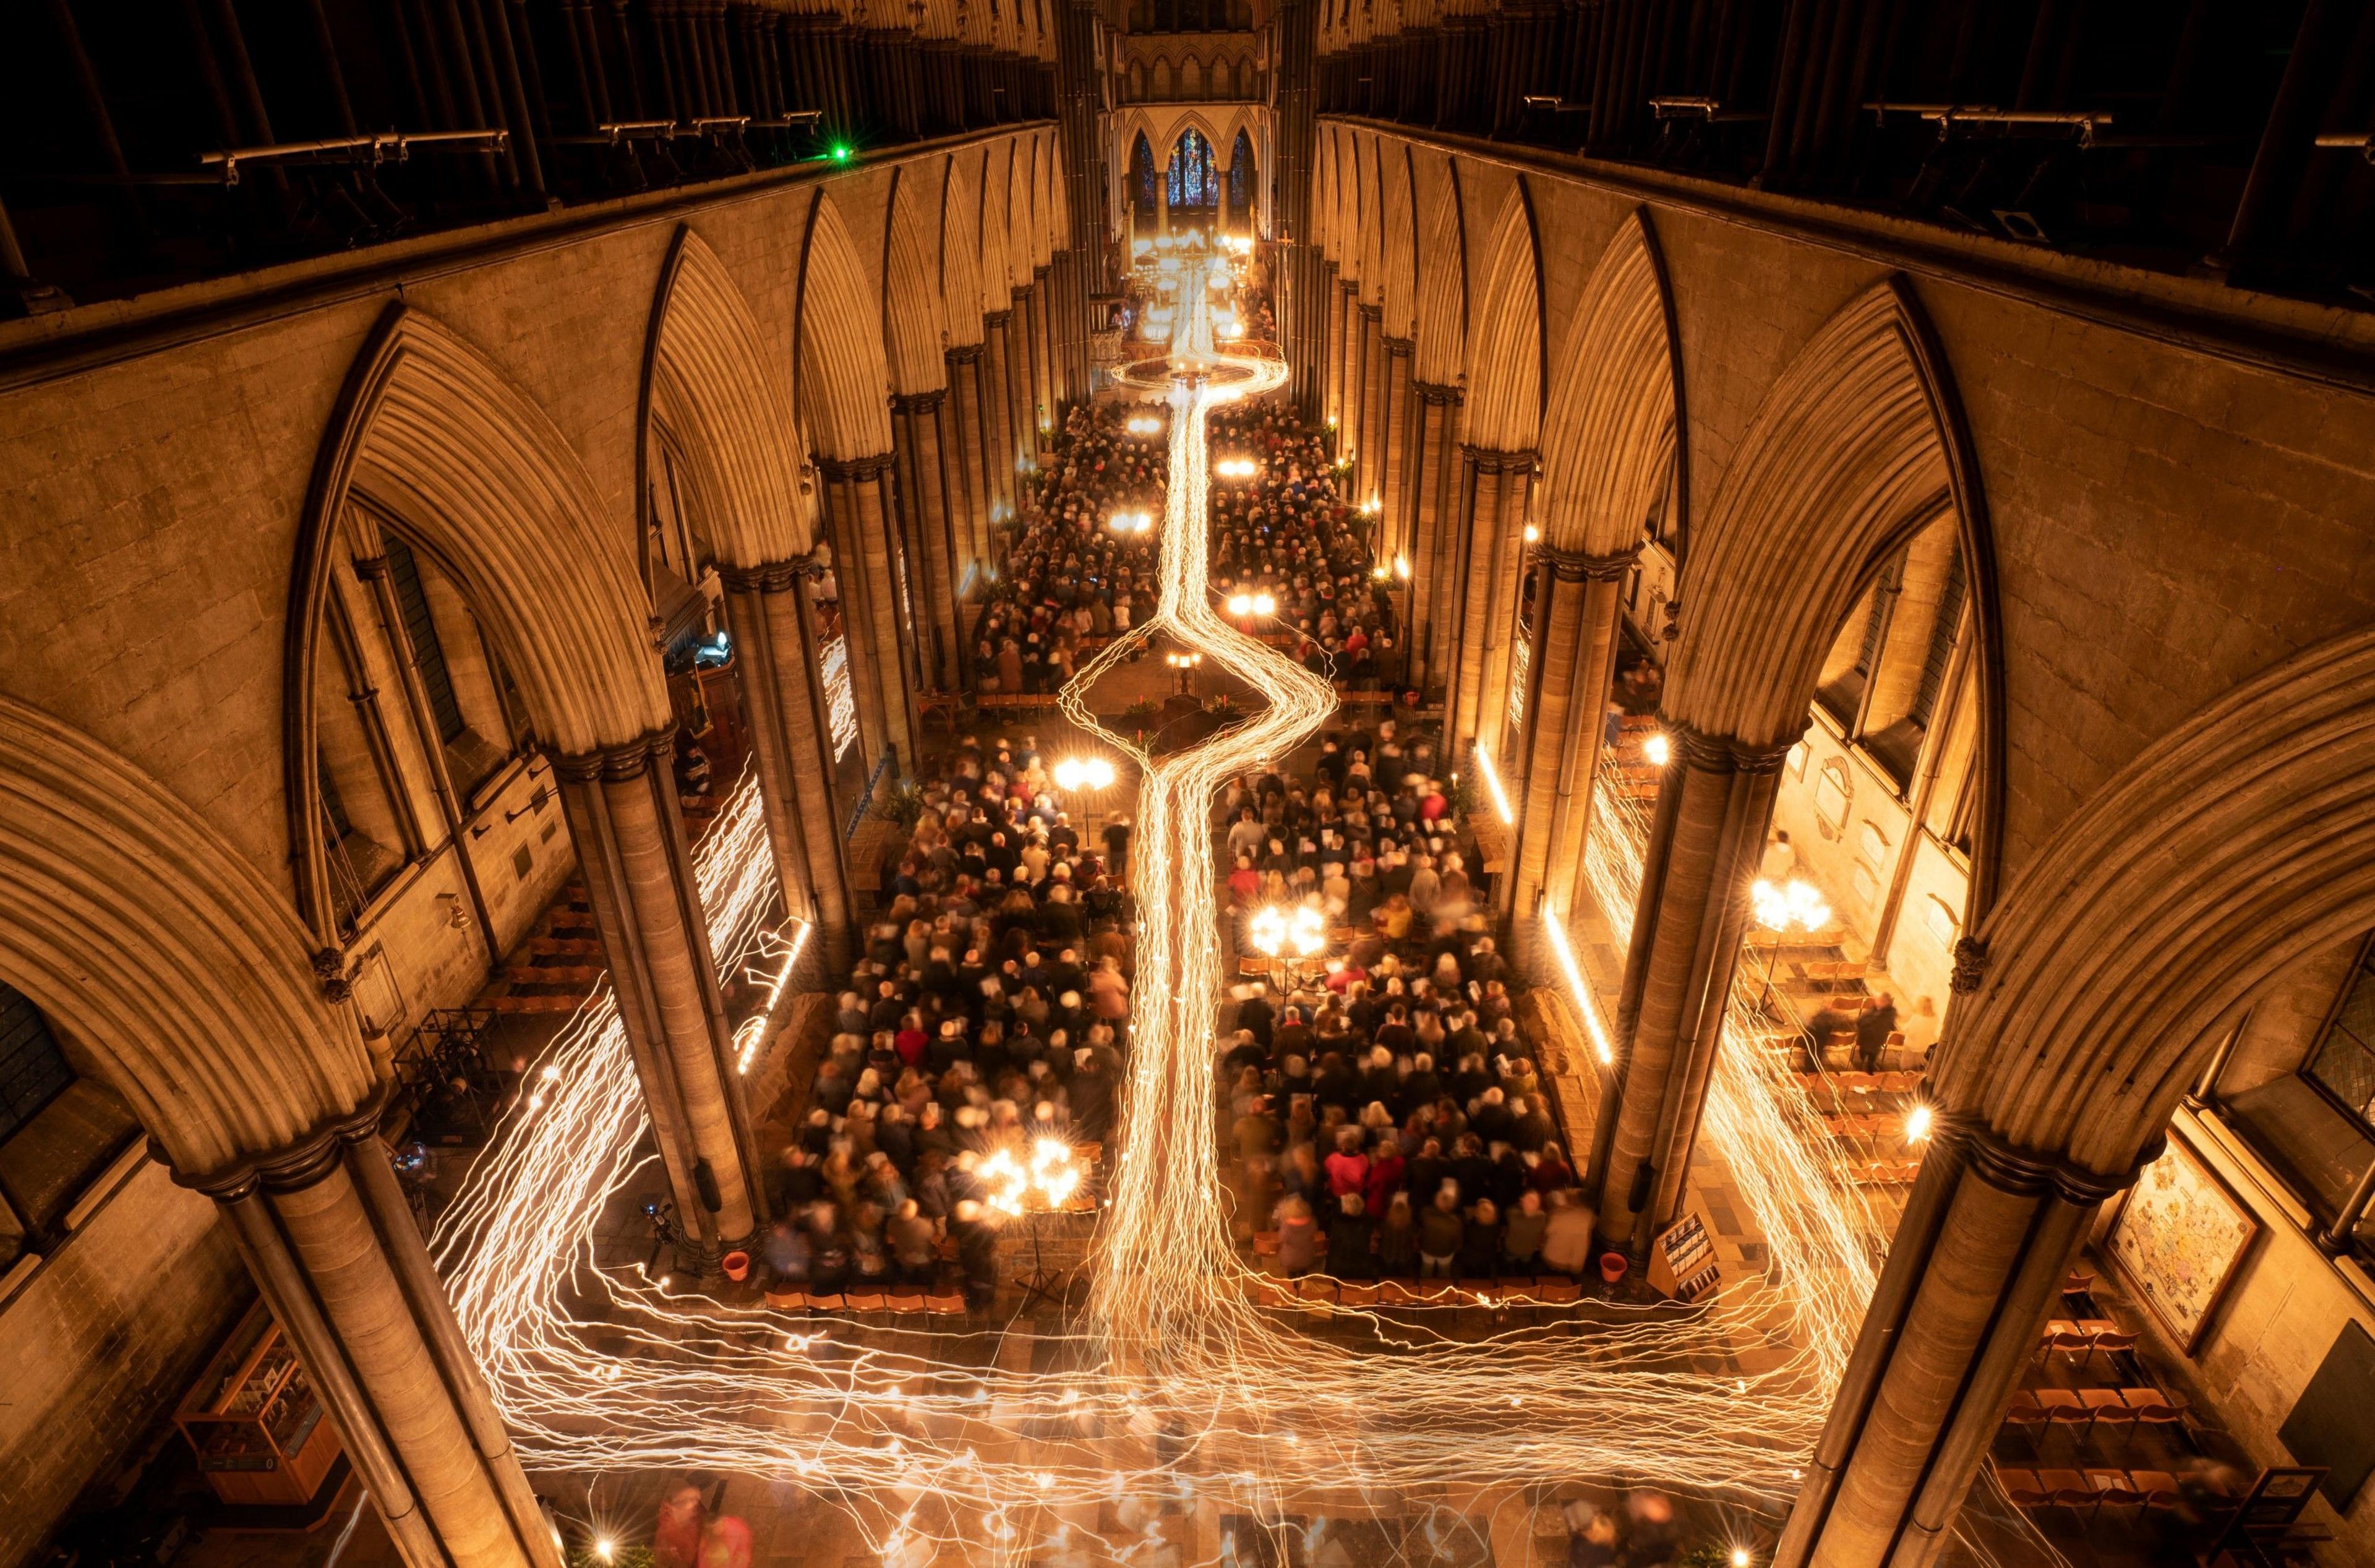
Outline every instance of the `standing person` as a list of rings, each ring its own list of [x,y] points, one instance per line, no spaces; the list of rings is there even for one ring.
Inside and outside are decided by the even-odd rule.
[[[1454,1261],[1460,1250],[1465,1232],[1459,1211],[1459,1196],[1456,1187],[1447,1182],[1437,1191],[1433,1202],[1421,1217],[1418,1232],[1421,1278],[1450,1278],[1454,1274]]]
[[[1550,1195],[1548,1214],[1539,1254],[1543,1267],[1579,1279],[1590,1263],[1595,1213],[1571,1188],[1562,1188]]]
[[[655,1527],[652,1553],[656,1568],[697,1568],[705,1513],[700,1488],[686,1482],[676,1487],[661,1504]]]
[[[1874,996],[1873,1005],[1859,1016],[1855,1025],[1857,1063],[1860,1070],[1869,1073],[1877,1071],[1882,1055],[1897,1023],[1897,1015],[1892,996],[1883,991]]]
[[[1339,1199],[1339,1211],[1329,1226],[1327,1249],[1328,1272],[1339,1279],[1364,1280],[1375,1277],[1372,1255],[1376,1222],[1366,1213],[1363,1198],[1357,1194],[1345,1194]]]
[[[1131,834],[1131,825],[1129,817],[1122,814],[1107,823],[1103,831],[1108,865],[1108,873],[1117,883],[1127,878],[1128,856]]]
[[[1318,1259],[1319,1232],[1311,1205],[1302,1197],[1291,1194],[1280,1202],[1273,1216],[1279,1241],[1277,1256],[1280,1269],[1291,1279],[1311,1271]]]

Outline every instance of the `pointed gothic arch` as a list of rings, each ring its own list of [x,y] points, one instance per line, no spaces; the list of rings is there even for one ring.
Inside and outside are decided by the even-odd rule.
[[[939,259],[933,253],[939,225],[928,221],[926,199],[946,170],[902,165],[892,169],[884,223],[880,320],[890,390],[895,394],[916,395],[937,390],[947,384],[942,346],[949,334],[941,291],[936,285]]]
[[[1409,147],[1403,143],[1388,151],[1383,160],[1385,175],[1380,241],[1382,269],[1380,285],[1384,333],[1389,337],[1409,338],[1415,336],[1418,304],[1416,266],[1418,251],[1417,213]]]
[[[1428,203],[1424,242],[1417,269],[1416,348],[1412,373],[1417,381],[1441,386],[1459,386],[1465,380],[1469,312],[1464,203],[1457,162],[1443,160]]]
[[[978,238],[979,201],[967,199],[968,193],[978,191],[982,155],[978,148],[951,155],[943,167],[939,196],[939,228],[940,236],[939,284],[951,348],[978,346],[983,341],[981,258]]]
[[[880,335],[874,325],[880,317],[845,225],[829,194],[821,188],[813,198],[801,250],[795,351],[798,408],[821,456],[845,461],[878,456],[891,450],[892,439],[888,411],[889,371]]]
[[[1540,438],[1543,389],[1546,379],[1540,242],[1529,187],[1522,174],[1502,206],[1486,243],[1478,333],[1471,336],[1464,438],[1473,447],[1509,452],[1530,451]]]
[[[0,977],[90,1050],[177,1172],[188,1179],[229,1175],[247,1161],[281,1150],[363,1106],[377,1085],[351,1012],[332,1005],[309,965],[309,936],[282,897],[199,815],[136,763],[41,710],[0,695]]]
[[[639,516],[650,507],[647,466],[654,427],[670,431],[698,500],[694,525],[721,565],[754,568],[802,556],[812,544],[813,520],[797,488],[800,466],[790,395],[747,300],[715,254],[689,224],[680,228],[661,272],[646,348],[637,446]]]
[[[1668,669],[1667,713],[1681,723],[1755,747],[1786,743],[1802,732],[1823,660],[1855,600],[1894,550],[1946,505],[1955,516],[1970,593],[1979,701],[1969,926],[1991,906],[1998,870],[2002,787],[2002,644],[1988,513],[1967,427],[1942,354],[1908,282],[1893,274],[1842,307],[1793,359],[1763,400],[1696,531],[1680,593],[1689,610]]]
[[[1627,215],[1589,278],[1554,370],[1542,442],[1544,537],[1557,549],[1603,557],[1626,548],[1637,540],[1649,510],[1687,467],[1681,361],[1671,291],[1648,211],[1639,207]]]

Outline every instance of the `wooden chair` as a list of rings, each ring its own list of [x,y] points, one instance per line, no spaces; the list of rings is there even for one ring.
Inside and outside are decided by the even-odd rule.
[[[1580,1299],[1580,1288],[1577,1282],[1569,1279],[1545,1277],[1538,1279],[1535,1291],[1537,1300],[1544,1305],[1562,1305],[1573,1303]]]
[[[887,1292],[885,1298],[886,1306],[892,1313],[906,1315],[921,1314],[927,1310],[926,1291],[917,1287],[899,1287]]]
[[[1995,1472],[2008,1497],[2015,1506],[2024,1509],[2042,1508],[2050,1503],[2050,1494],[2041,1484],[2036,1472],[2026,1469],[1999,1468]]]
[[[763,1300],[768,1307],[779,1310],[803,1309],[809,1305],[809,1298],[805,1289],[798,1287],[779,1287],[766,1290]]]
[[[2097,1505],[2097,1493],[2083,1471],[2070,1469],[2040,1469],[2037,1474],[2038,1484],[2048,1492],[2050,1505],[2066,1508],[2090,1521]]]
[[[2134,1470],[2130,1472],[2131,1488],[2140,1493],[2146,1512],[2168,1513],[2174,1511],[2182,1503],[2182,1492],[2177,1479],[2169,1473],[2156,1470]]]
[[[1381,1292],[1380,1286],[1375,1283],[1343,1282],[1339,1285],[1337,1299],[1340,1304],[1349,1307],[1371,1307],[1378,1304]]]
[[[881,1290],[859,1288],[846,1291],[843,1300],[846,1310],[857,1312],[885,1310],[886,1297]]]
[[[2062,1285],[2062,1292],[2065,1297],[2088,1295],[2097,1281],[2095,1275],[2074,1269],[2068,1273]]]
[[[2074,1390],[2057,1388],[2044,1388],[2035,1391],[2035,1396],[2043,1410],[2047,1426],[2068,1428],[2074,1432],[2092,1424],[2093,1413]]]
[[[1380,1305],[1400,1306],[1414,1304],[1420,1301],[1416,1281],[1395,1279],[1389,1279],[1380,1282],[1377,1288]]]
[[[2105,1509],[2113,1510],[2116,1521],[2119,1511],[2127,1510],[2132,1523],[2140,1518],[2145,1504],[2145,1493],[2133,1485],[2128,1472],[2120,1469],[2089,1468],[2084,1473],[2096,1493],[2095,1515],[2099,1520]]]
[[[935,1315],[963,1315],[966,1309],[964,1295],[959,1291],[927,1291],[925,1298],[926,1310]]]
[[[2033,1454],[2041,1453],[2041,1434],[2047,1424],[2047,1414],[2035,1395],[2028,1390],[2019,1390],[2015,1393],[2003,1418],[2003,1427],[2009,1431],[2017,1431],[2027,1443]]]
[[[2074,1320],[2054,1319],[2047,1323],[2040,1339],[2039,1355],[2045,1357],[2057,1350],[2077,1357],[2085,1354],[2090,1347],[2090,1338]]]
[[[1296,1294],[1305,1301],[1333,1303],[1339,1300],[1338,1281],[1324,1276],[1312,1275],[1301,1278],[1295,1284]]]
[[[808,1298],[808,1304],[812,1311],[838,1312],[845,1309],[845,1297],[840,1293],[821,1293],[810,1291]]]
[[[2108,1426],[2131,1442],[2139,1418],[2136,1409],[2126,1403],[2120,1390],[2108,1388],[2087,1388],[2079,1391],[2081,1400],[2092,1413],[2088,1430],[2090,1438],[2097,1431]]]
[[[2138,1341],[2138,1334],[2122,1328],[2115,1322],[2105,1319],[2081,1319],[2078,1323],[2079,1329],[2088,1336],[2088,1344],[2086,1360],[2097,1352],[2105,1354],[2107,1362],[2116,1369],[2117,1363],[2111,1359],[2119,1353],[2132,1351]]]
[[[1280,1233],[1274,1231],[1256,1232],[1253,1239],[1253,1249],[1256,1256],[1272,1256],[1277,1254],[1280,1244]]]
[[[2123,1398],[2135,1411],[2138,1427],[2175,1427],[2180,1437],[2191,1443],[2191,1437],[2184,1425],[2182,1409],[2157,1387],[2124,1387],[2120,1391]]]
[[[1495,1293],[1497,1301],[1509,1305],[1532,1305],[1537,1300],[1537,1280],[1531,1277],[1502,1277],[1495,1281]]]

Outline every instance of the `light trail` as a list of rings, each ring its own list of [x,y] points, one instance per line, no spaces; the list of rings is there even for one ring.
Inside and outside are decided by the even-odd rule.
[[[438,1248],[460,1321],[525,1462],[536,1468],[606,1471],[700,1468],[800,1482],[835,1498],[886,1563],[919,1568],[946,1550],[983,1563],[1020,1563],[1060,1539],[1094,1560],[1128,1562],[1153,1539],[1158,1501],[1211,1501],[1252,1516],[1401,1515],[1454,1487],[1478,1509],[1522,1504],[1535,1485],[1624,1476],[1777,1512],[1816,1434],[1871,1291],[1882,1232],[1836,1161],[1810,1102],[1729,1020],[1706,1123],[1769,1245],[1768,1267],[1694,1310],[1589,1304],[1459,1333],[1439,1314],[1256,1304],[1257,1278],[1236,1253],[1222,1203],[1215,1041],[1223,981],[1211,811],[1229,777],[1312,738],[1338,704],[1329,683],[1221,619],[1210,589],[1207,417],[1212,407],[1283,384],[1279,359],[1215,348],[1207,290],[1175,267],[1169,489],[1162,519],[1160,609],[1084,667],[1060,695],[1066,714],[1141,767],[1133,881],[1140,918],[1130,1051],[1085,1315],[1053,1336],[1059,1372],[1011,1371],[998,1363],[998,1336],[734,1308],[595,1260],[596,1223],[649,1160],[638,1079],[607,986],[582,1008],[548,1053],[535,1110],[508,1117],[439,1229]],[[1184,751],[1156,759],[1096,724],[1086,700],[1098,677],[1158,633],[1200,653],[1268,698],[1261,712]],[[744,780],[695,857],[716,961],[727,975],[781,948],[765,925],[774,893],[755,784]],[[1645,823],[1603,784],[1585,878],[1619,937],[1630,916]],[[1105,1503],[1149,1533],[1114,1544],[1086,1531]],[[1325,1339],[1299,1331],[1308,1314],[1333,1323]],[[1562,964],[1583,992],[1561,928]]]

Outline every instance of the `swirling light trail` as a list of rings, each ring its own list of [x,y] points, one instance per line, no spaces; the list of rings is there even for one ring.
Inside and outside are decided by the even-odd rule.
[[[1135,890],[1140,920],[1129,1056],[1086,1313],[1053,1336],[1057,1371],[1010,1371],[993,1330],[965,1334],[731,1306],[595,1261],[595,1222],[644,1166],[647,1127],[624,1033],[607,987],[587,1003],[551,1047],[537,1108],[507,1119],[440,1227],[439,1248],[461,1325],[530,1467],[599,1471],[700,1468],[799,1481],[835,1497],[885,1562],[907,1568],[955,1549],[984,1563],[1019,1562],[1056,1542],[1091,1561],[1129,1562],[1160,1534],[1159,1504],[1193,1497],[1254,1515],[1400,1514],[1442,1498],[1474,1513],[1526,1503],[1530,1487],[1599,1478],[1647,1478],[1768,1513],[1788,1498],[1842,1369],[1871,1285],[1883,1227],[1838,1167],[1807,1097],[1747,1041],[1735,1006],[1707,1119],[1768,1244],[1768,1267],[1694,1311],[1609,1305],[1505,1316],[1480,1337],[1427,1312],[1257,1305],[1256,1278],[1234,1246],[1221,1199],[1214,1043],[1223,984],[1210,811],[1224,781],[1312,737],[1337,704],[1329,683],[1223,621],[1213,606],[1208,561],[1209,410],[1284,383],[1279,359],[1214,346],[1205,289],[1180,287],[1168,387],[1170,485],[1162,518],[1160,610],[1082,669],[1060,696],[1067,715],[1140,765]],[[1099,676],[1157,634],[1199,652],[1269,699],[1263,711],[1187,750],[1156,759],[1096,723],[1086,701]],[[773,891],[756,785],[745,780],[695,858],[720,970],[781,951],[764,923]],[[1603,785],[1586,878],[1621,941],[1637,884],[1643,824]],[[1091,1533],[1105,1503],[1126,1522],[1119,1540]],[[1300,1331],[1309,1315],[1333,1326],[1326,1338]]]

